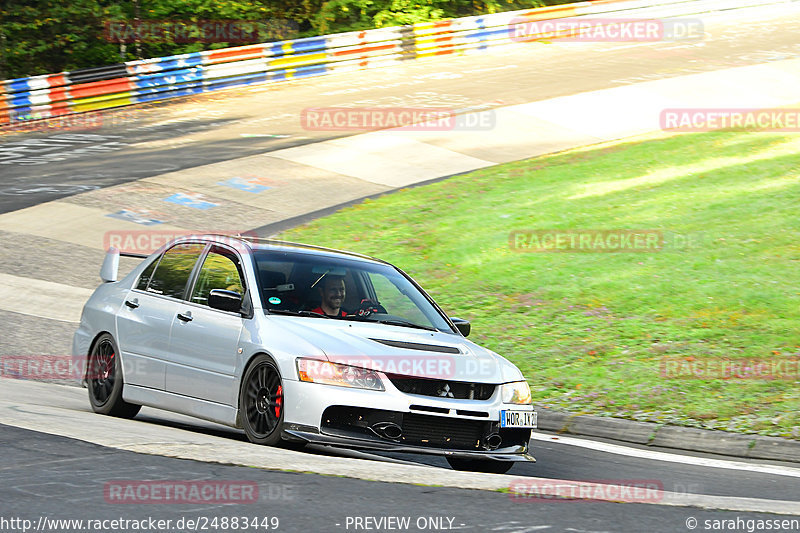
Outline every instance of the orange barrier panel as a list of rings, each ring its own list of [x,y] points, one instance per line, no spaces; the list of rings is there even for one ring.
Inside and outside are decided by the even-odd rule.
[[[203,64],[210,64],[233,61],[239,61],[247,59],[264,58],[264,44],[232,48],[210,52],[204,59]]]
[[[353,54],[355,55],[359,55],[370,52],[385,50],[389,50],[397,47],[399,45],[396,43],[390,43],[392,44],[370,45],[366,45],[360,48],[354,49],[333,51],[331,55],[334,57],[340,56],[344,56]]]
[[[114,93],[128,92],[135,89],[134,83],[128,78],[117,78],[114,79],[75,85],[69,88],[69,94],[72,99],[84,98]]]
[[[49,94],[51,103],[55,103],[69,100],[70,96],[70,88],[63,86],[61,87],[51,88]]]
[[[586,6],[591,5],[586,2],[582,2],[579,4],[569,4],[558,6],[542,8],[538,8],[522,15],[518,18],[532,21],[539,20],[544,20],[554,18],[560,18],[569,17],[578,14],[578,6]]]

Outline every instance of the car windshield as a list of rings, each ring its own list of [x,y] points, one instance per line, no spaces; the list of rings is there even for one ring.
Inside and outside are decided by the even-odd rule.
[[[279,252],[261,249],[253,252],[263,306],[270,314],[286,314],[309,317],[324,317],[342,320],[362,320],[414,328],[453,332],[447,322],[436,309],[414,285],[396,269],[389,265],[331,256],[296,252]]]

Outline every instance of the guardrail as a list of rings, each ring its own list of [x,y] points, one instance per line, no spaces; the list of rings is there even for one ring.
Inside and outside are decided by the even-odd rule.
[[[572,4],[437,21],[432,22],[252,45],[127,62],[121,64],[32,77],[0,81],[0,126],[71,114],[149,102],[250,84],[282,81],[343,71],[381,67],[406,60],[451,54],[467,54],[513,43],[515,26],[529,22],[570,17],[586,17],[601,14],[631,15],[661,9],[661,16],[682,16],[717,10],[789,2],[785,0],[591,0]]]

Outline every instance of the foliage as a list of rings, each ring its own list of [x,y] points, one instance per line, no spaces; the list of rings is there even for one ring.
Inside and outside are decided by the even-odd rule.
[[[411,24],[421,22],[473,15],[485,14],[534,7],[553,2],[506,0],[331,0],[324,3],[314,18],[314,28],[319,34]]]
[[[262,22],[265,28],[254,42],[263,42],[396,25],[528,8],[546,4],[560,4],[571,0],[242,0],[73,0],[63,3],[46,0],[3,0],[0,4],[0,79],[22,77],[112,64],[142,58],[164,56],[252,43],[248,42],[176,42],[174,38],[142,40],[137,43],[114,42],[105,31],[107,21],[124,21],[131,25],[137,17],[142,21],[162,20],[182,22],[190,26],[199,21],[222,21],[229,20]]]
[[[96,0],[74,0],[65,3],[51,2],[44,0],[6,0],[0,4],[0,68],[0,79],[58,72],[71,69],[117,63],[116,45],[103,41],[101,31],[91,31],[95,28],[101,29],[105,17],[120,17],[122,13],[118,6],[102,4]]]

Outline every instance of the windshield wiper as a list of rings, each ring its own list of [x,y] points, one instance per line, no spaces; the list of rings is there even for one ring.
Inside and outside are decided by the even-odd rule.
[[[440,331],[433,327],[423,325],[415,323],[409,321],[394,319],[377,320],[374,321],[383,324],[416,328],[431,331]]]
[[[273,314],[293,316],[303,316],[319,318],[327,318],[332,319],[337,317],[334,317],[305,310],[294,311],[290,310],[272,309],[267,309],[268,314]]]

